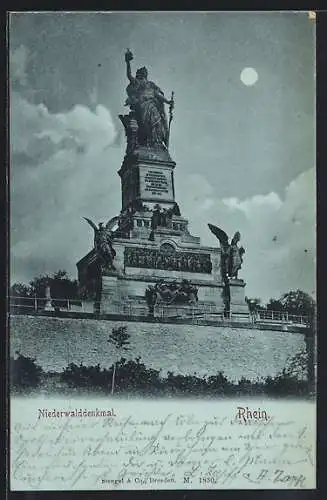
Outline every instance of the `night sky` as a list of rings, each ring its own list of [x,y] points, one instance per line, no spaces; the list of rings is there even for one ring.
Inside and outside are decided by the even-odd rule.
[[[119,169],[124,155],[125,140],[118,114],[128,110],[123,107],[127,83],[124,54],[127,47],[133,51],[132,69],[147,65],[149,77],[170,97],[171,91],[175,91],[175,109],[171,132],[170,152],[177,165],[175,172],[176,198],[182,212],[190,221],[190,232],[203,238],[201,243],[214,246],[218,243],[206,226],[209,221],[232,235],[239,229],[246,252],[240,276],[247,281],[246,294],[267,300],[297,287],[313,294],[315,282],[315,29],[307,13],[194,13],[23,13],[11,14],[9,29],[11,108],[11,261],[12,281],[28,281],[38,274],[65,269],[76,278],[76,262],[91,249],[93,240],[91,229],[81,217],[89,217],[98,223],[120,213],[121,205]],[[240,75],[245,67],[254,68],[258,75],[258,81],[250,87],[241,82]]]

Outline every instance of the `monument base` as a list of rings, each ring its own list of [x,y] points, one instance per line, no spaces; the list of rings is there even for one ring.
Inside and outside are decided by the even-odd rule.
[[[167,230],[158,229],[152,239],[142,237],[127,239],[120,238],[114,239],[113,245],[116,252],[114,263],[115,270],[105,270],[98,265],[96,253],[94,249],[78,263],[79,282],[94,300],[96,313],[138,317],[143,316],[179,318],[214,317],[223,314],[226,307],[224,300],[224,286],[220,273],[220,249],[202,246],[199,239]],[[245,301],[245,281],[233,278],[230,282],[230,311],[234,316],[248,314],[248,307]],[[150,304],[147,296],[148,290],[157,290],[154,302]],[[194,290],[195,295],[191,293],[189,297],[182,291],[183,287]],[[147,230],[144,226],[143,232]]]
[[[44,311],[55,311],[55,309],[52,305],[52,302],[47,302],[44,307]]]
[[[119,314],[120,306],[121,303],[118,285],[118,280],[116,276],[101,276],[100,290],[101,290],[100,294],[97,298],[97,312],[100,314]]]
[[[249,314],[249,309],[247,304],[245,300],[245,287],[246,285],[244,281],[240,279],[230,279],[229,283],[230,295],[230,312],[233,314]]]

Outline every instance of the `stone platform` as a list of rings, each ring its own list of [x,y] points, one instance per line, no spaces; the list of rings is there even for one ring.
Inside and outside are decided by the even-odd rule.
[[[179,304],[175,302],[168,304],[162,301],[166,315],[171,309],[171,315],[180,317],[192,315],[194,311],[217,314],[223,312],[225,307],[224,298],[224,284],[221,278],[220,267],[220,249],[202,246],[199,239],[187,234],[172,234],[172,231],[162,229],[155,232],[154,242],[149,239],[152,230],[142,226],[139,230],[139,235],[135,229],[132,239],[114,238],[113,246],[116,252],[116,256],[114,262],[115,270],[106,271],[100,268],[95,250],[91,251],[77,264],[80,284],[98,304],[98,312],[105,314],[115,314],[122,309],[122,304],[126,304],[138,315],[139,309],[147,308],[146,291],[150,285],[154,286],[163,282],[168,285],[174,283],[178,286],[186,279],[197,291],[197,301],[192,304],[188,303]],[[233,313],[248,313],[248,308],[245,302],[244,290],[245,284],[243,280],[232,279],[230,283],[230,308]],[[155,309],[155,314],[160,316],[160,302]]]

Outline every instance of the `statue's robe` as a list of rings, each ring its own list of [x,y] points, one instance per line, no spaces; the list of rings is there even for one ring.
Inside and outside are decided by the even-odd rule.
[[[105,265],[112,266],[115,255],[116,257],[116,252],[112,245],[112,242],[110,237],[105,229],[101,229],[97,231],[95,238],[95,247],[98,254],[101,259]]]
[[[241,268],[242,263],[242,259],[240,254],[240,250],[236,244],[235,245],[231,245],[229,251],[229,275],[233,277],[237,277],[237,273]]]
[[[127,87],[128,98],[125,104],[130,106],[134,112],[140,129],[141,141],[149,146],[162,145],[162,143],[167,144],[168,138],[168,125],[163,102],[159,97],[165,95],[159,87],[149,80],[141,81],[134,77],[131,82]]]

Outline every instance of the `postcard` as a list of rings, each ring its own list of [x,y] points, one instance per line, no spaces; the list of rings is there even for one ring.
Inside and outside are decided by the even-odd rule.
[[[50,12],[11,12],[8,17],[10,114],[10,487],[11,491],[63,491],[279,489],[314,489],[316,485],[316,362],[315,33],[314,12]]]

